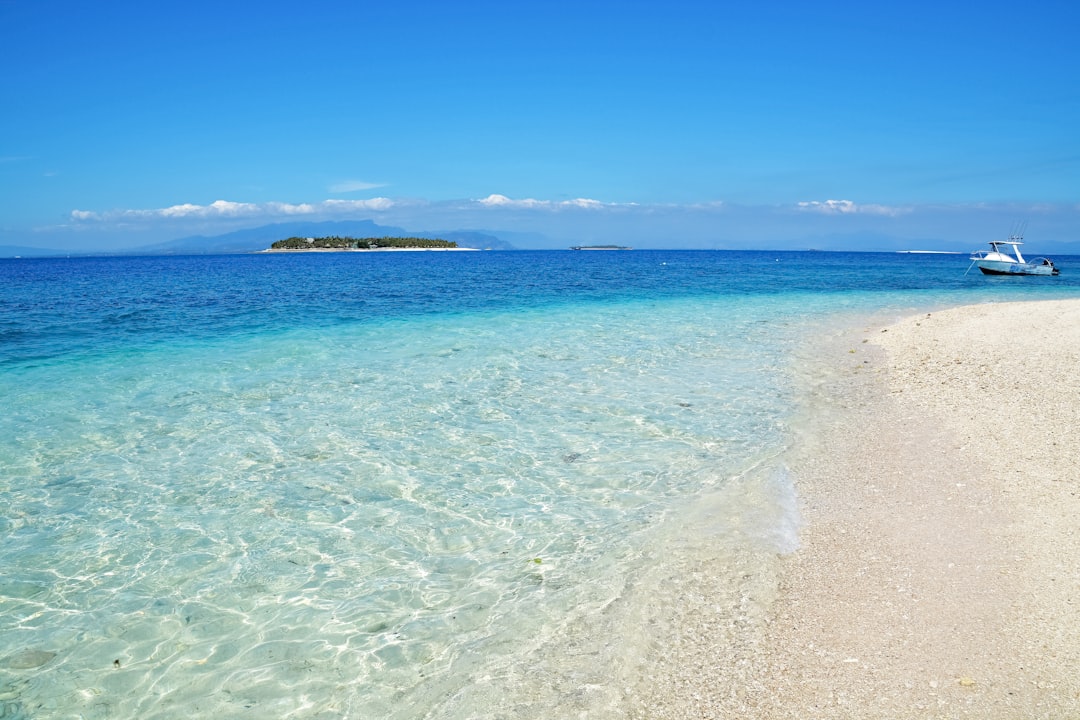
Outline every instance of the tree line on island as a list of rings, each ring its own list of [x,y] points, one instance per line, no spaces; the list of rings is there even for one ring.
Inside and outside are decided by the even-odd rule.
[[[272,243],[271,250],[341,249],[417,248],[457,248],[457,243],[453,241],[413,237],[399,237],[355,238],[336,236],[313,238],[292,237]]]

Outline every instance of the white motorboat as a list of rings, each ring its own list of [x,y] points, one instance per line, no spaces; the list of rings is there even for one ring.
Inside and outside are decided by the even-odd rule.
[[[972,265],[968,267],[977,266],[983,274],[993,275],[1059,275],[1059,270],[1049,258],[1041,257],[1025,260],[1019,246],[1023,244],[1021,235],[1011,235],[1007,241],[989,241],[991,249],[975,252],[970,257]]]

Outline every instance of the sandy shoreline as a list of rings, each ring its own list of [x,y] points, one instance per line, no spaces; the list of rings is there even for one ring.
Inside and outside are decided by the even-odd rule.
[[[686,718],[1080,718],[1080,384],[1080,300],[974,305],[909,318],[890,326],[855,329],[834,341],[824,360],[829,369],[808,392],[806,431],[791,461],[804,522],[797,551],[779,559],[777,597],[769,598],[755,632],[733,639],[722,632],[705,632],[690,649],[680,648],[686,670],[677,687],[659,687],[643,716]]]

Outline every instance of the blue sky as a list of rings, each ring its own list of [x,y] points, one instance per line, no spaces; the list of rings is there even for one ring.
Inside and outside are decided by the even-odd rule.
[[[0,244],[84,250],[120,248],[295,219],[368,219],[417,231],[481,229],[542,234],[553,247],[582,242],[620,242],[642,247],[806,247],[839,238],[869,247],[883,236],[919,243],[979,245],[1026,221],[1030,245],[1080,241],[1080,2],[818,2],[467,2],[190,2],[179,4],[115,1],[0,0]]]

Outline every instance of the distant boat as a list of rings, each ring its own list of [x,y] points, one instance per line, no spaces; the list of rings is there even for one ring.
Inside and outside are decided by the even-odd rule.
[[[1049,258],[1041,257],[1025,260],[1019,249],[1023,236],[1014,234],[1004,241],[990,241],[991,250],[978,251],[969,256],[973,263],[967,270],[976,265],[985,275],[1039,275],[1054,276],[1059,275],[1059,270]],[[1011,246],[1011,251],[1005,246]]]
[[[588,246],[571,246],[570,250],[632,250],[633,247],[613,245],[592,245]]]

